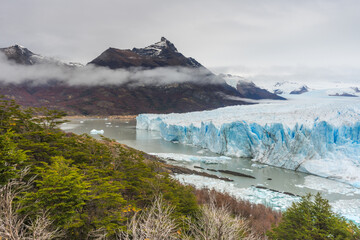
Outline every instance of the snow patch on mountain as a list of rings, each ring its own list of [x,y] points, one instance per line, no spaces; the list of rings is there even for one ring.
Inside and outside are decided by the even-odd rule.
[[[172,43],[164,37],[162,37],[160,41],[153,44],[144,48],[133,48],[132,51],[137,53],[138,54],[143,56],[158,57],[162,57],[161,54],[163,50],[168,49],[173,52],[178,53],[178,51],[174,45],[173,43]]]
[[[224,79],[226,83],[236,89],[237,89],[237,85],[240,83],[247,82],[245,83],[250,83],[252,82],[243,77],[229,74],[219,74],[218,76]]]

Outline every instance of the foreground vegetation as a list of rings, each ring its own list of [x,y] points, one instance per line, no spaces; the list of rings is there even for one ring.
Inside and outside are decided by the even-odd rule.
[[[88,136],[65,133],[57,128],[64,114],[58,111],[42,109],[23,109],[13,101],[0,100],[0,235],[1,239],[122,239],[266,239],[265,233],[275,226],[267,235],[273,239],[358,239],[358,229],[332,213],[325,204],[308,212],[303,209],[310,209],[311,203],[310,198],[304,198],[305,203],[299,209],[296,204],[286,213],[281,222],[281,214],[264,206],[237,200],[227,194],[205,189],[199,190],[180,184],[169,176],[169,170],[160,162],[148,157],[143,153],[109,139],[96,140]],[[316,229],[322,238],[299,237],[295,234],[287,235],[282,234],[295,227],[306,229],[306,234]],[[316,197],[315,206],[321,201]],[[315,221],[315,225],[310,224]]]
[[[24,224],[33,221],[45,211],[54,229],[62,229],[66,239],[87,239],[90,233],[103,228],[111,237],[116,231],[124,230],[127,222],[132,215],[149,205],[154,198],[161,193],[165,201],[174,206],[173,216],[177,219],[195,216],[199,208],[191,187],[184,186],[173,180],[160,166],[158,162],[148,161],[137,151],[107,139],[98,141],[86,135],[67,134],[56,128],[62,121],[63,114],[57,111],[42,109],[22,109],[15,102],[2,100],[0,104],[0,185],[5,186],[9,181],[13,183],[11,190],[16,186],[21,186],[21,192],[16,195],[12,202],[17,204],[17,213],[26,217]]]
[[[328,200],[322,198],[319,193],[314,196],[310,194],[304,196],[300,202],[294,204],[283,214],[283,218],[279,225],[268,232],[269,239],[297,239],[301,240],[312,239],[316,240],[331,239],[360,239],[360,229],[352,223],[347,222],[344,218],[332,212],[331,207]]]

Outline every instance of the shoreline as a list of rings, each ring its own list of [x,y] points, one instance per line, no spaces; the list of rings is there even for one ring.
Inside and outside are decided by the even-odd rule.
[[[112,119],[119,120],[135,120],[137,116],[138,115],[109,115],[111,116],[105,115],[69,115],[62,118],[67,120],[84,119],[105,119],[114,120]]]

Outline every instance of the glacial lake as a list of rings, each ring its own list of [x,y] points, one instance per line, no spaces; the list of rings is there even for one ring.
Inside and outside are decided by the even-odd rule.
[[[307,174],[260,164],[253,162],[249,159],[235,158],[220,156],[204,149],[178,143],[168,142],[162,139],[159,132],[142,130],[136,129],[136,120],[126,121],[127,120],[99,119],[76,119],[60,126],[64,131],[79,134],[87,133],[95,138],[100,139],[99,135],[89,133],[93,129],[104,131],[103,135],[108,138],[113,139],[136,149],[163,157],[168,157],[167,162],[174,165],[182,166],[196,170],[205,172],[234,180],[233,182],[227,182],[220,180],[191,175],[176,175],[175,177],[181,182],[194,185],[198,187],[203,187],[214,188],[219,191],[225,191],[237,197],[240,197],[256,203],[262,203],[280,210],[283,210],[299,199],[298,197],[280,193],[285,192],[297,195],[303,195],[307,193],[314,193],[321,192],[322,196],[329,200],[335,211],[348,218],[360,223],[360,190],[349,185],[335,181]],[[253,176],[255,179],[216,172],[213,170],[228,170]]]

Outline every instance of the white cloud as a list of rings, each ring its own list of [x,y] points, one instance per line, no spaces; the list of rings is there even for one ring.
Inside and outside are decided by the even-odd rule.
[[[104,67],[97,67],[93,65],[88,65],[84,67],[74,68],[63,65],[48,64],[26,65],[21,65],[7,60],[6,55],[0,54],[0,81],[6,83],[21,83],[26,81],[35,84],[41,84],[46,83],[50,80],[62,81],[71,85],[103,85],[116,84],[114,85],[128,84],[132,86],[145,85],[162,85],[189,82],[193,82],[207,84],[211,82],[218,82],[221,80],[212,75],[209,75],[209,71],[205,69],[195,69],[180,67],[165,67],[153,69],[140,69],[140,68],[112,70]]]

